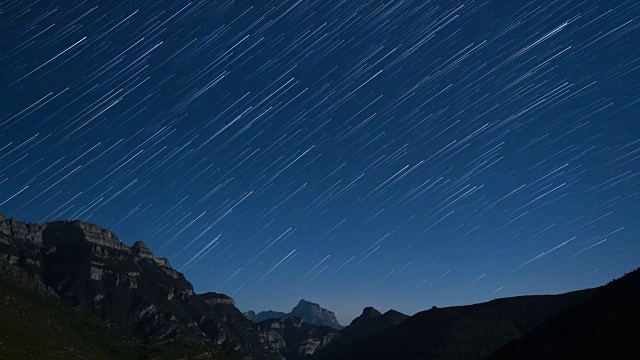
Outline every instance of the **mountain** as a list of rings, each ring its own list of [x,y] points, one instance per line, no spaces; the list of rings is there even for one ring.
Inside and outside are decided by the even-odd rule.
[[[109,325],[93,315],[75,309],[59,299],[55,291],[44,284],[39,276],[32,274],[21,268],[10,264],[4,256],[0,261],[0,359],[7,360],[38,359],[101,359],[105,360],[126,359],[144,359],[173,360],[189,358],[196,359],[244,359],[239,352],[232,350],[221,350],[201,342],[187,339],[140,339],[123,333],[121,329]]]
[[[559,295],[527,296],[500,299],[473,305],[442,308],[435,308],[415,314],[398,324],[367,337],[351,341],[327,358],[356,360],[361,359],[461,359],[469,360],[482,359],[510,341],[521,337],[540,323],[570,306],[585,300],[593,294],[594,290],[590,289]]]
[[[328,326],[339,330],[345,327],[340,325],[334,313],[326,309],[321,308],[319,304],[313,303],[302,299],[293,309],[289,314],[289,316],[299,317],[312,324],[319,326]]]
[[[486,359],[490,360],[513,359],[610,359],[638,359],[638,324],[640,324],[640,268],[636,270],[596,290],[593,297],[572,306],[543,322],[520,339],[511,342],[497,351]]]
[[[28,224],[0,215],[0,359],[78,358],[93,359],[289,359],[472,359],[491,359],[632,358],[640,314],[640,269],[602,287],[557,295],[527,296],[499,299],[480,304],[432,309],[408,316],[393,310],[382,313],[369,306],[344,329],[338,322],[334,313],[303,299],[289,314],[270,312],[241,314],[230,296],[214,292],[196,294],[191,284],[163,258],[157,258],[143,242],[136,242],[130,247],[123,243],[111,232],[96,225],[78,221],[57,221],[44,224]],[[261,316],[276,316],[256,323],[249,321]]]
[[[283,356],[288,360],[300,359],[313,354],[331,342],[338,336],[338,331],[332,327],[324,326],[318,326],[311,324],[300,318],[289,316],[267,319],[257,324],[258,331],[264,342],[268,343],[274,348],[278,349]]]
[[[286,359],[297,359],[312,355],[334,341],[340,338],[338,330],[343,328],[338,322],[334,313],[321,307],[317,304],[302,299],[289,314],[270,310],[257,313],[253,311],[244,312],[244,316],[255,323],[262,342],[267,343],[273,348],[277,349]]]
[[[233,300],[228,296],[214,293],[196,294],[183,274],[173,269],[167,259],[156,258],[144,243],[136,242],[131,248],[123,243],[111,232],[96,225],[77,221],[57,221],[44,224],[28,224],[0,215],[0,259],[6,263],[4,270],[5,274],[25,272],[30,280],[22,283],[22,288],[34,290],[45,296],[55,295],[60,301],[73,308],[94,316],[111,326],[115,326],[137,338],[158,339],[183,339],[222,348],[239,349],[255,358],[271,356],[274,352],[258,335],[253,326],[234,305]]]
[[[353,320],[350,325],[341,331],[341,337],[346,337],[361,338],[366,337],[381,330],[395,326],[410,317],[409,316],[394,310],[389,310],[383,314],[371,307],[367,307],[363,309],[362,314]]]
[[[328,326],[338,330],[345,328],[338,321],[335,315],[332,311],[323,308],[318,304],[301,299],[291,312],[287,313],[269,310],[260,312],[256,314],[254,311],[249,311],[244,313],[245,317],[255,323],[258,323],[268,319],[275,319],[288,316],[293,317],[297,317],[303,319],[308,323],[318,326]]]
[[[395,310],[389,310],[383,314],[372,307],[367,307],[363,309],[362,314],[353,320],[350,325],[340,331],[338,336],[328,344],[320,349],[315,355],[313,359],[333,359],[348,346],[357,340],[366,338],[372,336],[397,325],[410,317]]]

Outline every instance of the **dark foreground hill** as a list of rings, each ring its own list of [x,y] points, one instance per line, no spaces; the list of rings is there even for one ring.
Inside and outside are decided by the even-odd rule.
[[[340,331],[338,335],[329,343],[314,354],[315,358],[320,359],[333,359],[347,347],[357,340],[363,339],[373,336],[397,325],[410,317],[394,310],[389,310],[383,314],[372,307],[366,307],[363,311],[361,315],[353,320],[350,325]]]
[[[329,359],[400,359],[407,360],[430,359],[450,359],[471,360],[484,358],[502,346],[530,331],[545,320],[570,306],[588,299],[594,290],[583,290],[560,295],[527,296],[499,299],[480,304],[443,308],[436,308],[418,313],[394,326],[363,339],[355,340],[325,358],[322,351],[317,354],[318,358]]]
[[[570,307],[545,321],[523,337],[508,344],[487,358],[491,360],[514,359],[640,359],[640,351],[638,347],[640,338],[640,268],[598,289],[590,299]]]

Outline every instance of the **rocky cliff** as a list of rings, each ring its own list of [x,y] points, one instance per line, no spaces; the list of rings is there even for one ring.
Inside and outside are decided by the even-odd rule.
[[[323,326],[328,326],[339,330],[345,327],[340,325],[334,313],[326,309],[321,308],[319,304],[313,303],[302,299],[293,309],[289,314],[290,316],[299,317],[314,325]]]
[[[289,360],[302,358],[313,354],[331,342],[339,333],[336,329],[326,326],[318,326],[311,324],[300,318],[288,316],[275,318],[265,320],[257,324],[258,332],[263,342],[270,344],[270,346],[276,349]]]
[[[114,233],[96,225],[77,221],[59,221],[42,224],[29,224],[0,216],[0,270],[5,278],[10,277],[13,283],[19,282],[36,289],[43,294],[58,297],[67,304],[90,313],[139,337],[167,339],[194,339],[224,347],[240,349],[251,355],[259,357],[271,354],[272,350],[257,334],[252,325],[235,306],[234,300],[223,294],[209,293],[197,295],[183,274],[173,269],[167,259],[157,258],[143,242],[136,242],[131,248],[120,241]]]

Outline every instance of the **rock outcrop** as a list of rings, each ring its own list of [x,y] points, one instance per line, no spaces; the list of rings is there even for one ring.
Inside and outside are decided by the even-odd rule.
[[[326,326],[318,326],[311,324],[300,318],[289,316],[274,318],[265,320],[257,324],[259,334],[263,342],[267,343],[272,347],[278,349],[287,360],[298,359],[309,356],[328,344],[338,335],[338,331],[333,328]]]
[[[224,294],[221,294],[213,292],[208,292],[206,293],[198,295],[209,305],[216,306],[214,305],[221,304],[225,304],[230,305],[235,307],[235,301],[230,297]]]
[[[243,313],[243,314],[249,321],[253,322],[257,322],[256,319],[256,313],[252,310],[248,311]]]

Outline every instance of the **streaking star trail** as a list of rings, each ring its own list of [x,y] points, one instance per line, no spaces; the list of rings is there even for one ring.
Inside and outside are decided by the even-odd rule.
[[[309,298],[335,311],[345,324],[367,305],[410,313],[434,306],[474,303],[499,296],[562,292],[599,285],[638,266],[640,243],[640,3],[633,1],[252,1],[144,1],[119,3],[90,0],[82,2],[42,1],[38,2],[4,1],[0,9],[0,211],[8,216],[35,222],[72,218],[95,223],[114,231],[127,244],[143,239],[155,253],[186,273],[199,292],[214,291],[233,295],[241,309],[290,309],[299,298]]]

